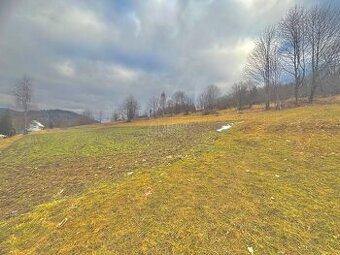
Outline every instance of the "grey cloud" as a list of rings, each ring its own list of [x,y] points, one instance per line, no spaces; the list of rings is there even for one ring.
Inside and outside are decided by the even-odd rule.
[[[126,7],[119,9],[109,1],[34,1],[2,1],[0,8],[0,106],[13,106],[9,92],[13,84],[24,74],[34,77],[35,91],[35,99],[38,107],[71,109],[78,110],[90,107],[96,110],[116,107],[125,96],[134,95],[140,98],[142,102],[146,102],[150,96],[160,94],[164,89],[169,95],[178,89],[186,90],[193,96],[197,95],[206,85],[216,83],[226,91],[239,77],[248,53],[252,46],[252,41],[265,26],[277,21],[287,9],[297,3],[302,3],[307,0],[237,0],[163,1],[159,0],[133,1]]]

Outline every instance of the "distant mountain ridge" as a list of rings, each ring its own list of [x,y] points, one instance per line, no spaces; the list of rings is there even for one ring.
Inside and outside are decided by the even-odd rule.
[[[28,121],[36,120],[43,124],[47,128],[59,128],[75,126],[96,123],[97,121],[86,116],[78,114],[74,112],[63,110],[56,109],[54,110],[46,110],[30,111],[28,114]],[[5,111],[9,111],[12,119],[12,123],[17,132],[21,132],[24,129],[23,112],[21,112],[6,108],[0,108],[0,115],[2,115]]]

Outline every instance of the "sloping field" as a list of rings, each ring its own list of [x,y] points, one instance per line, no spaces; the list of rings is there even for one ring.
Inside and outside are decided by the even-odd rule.
[[[0,253],[7,254],[248,254],[253,250],[255,254],[339,254],[340,204],[340,104],[309,106],[277,112],[264,112],[259,109],[239,113],[231,110],[208,116],[198,115],[139,121],[127,124],[91,126],[30,135],[18,140],[1,152],[0,160]],[[226,123],[234,123],[232,128],[219,133],[214,131]]]

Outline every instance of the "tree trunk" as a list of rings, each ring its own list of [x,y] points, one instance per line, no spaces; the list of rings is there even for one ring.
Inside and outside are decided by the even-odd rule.
[[[270,108],[270,103],[267,99],[265,106],[265,110],[269,110]]]
[[[24,114],[24,132],[22,133],[27,134],[27,130],[28,128],[27,123],[28,125],[27,120],[27,112],[25,109]]]
[[[309,98],[309,103],[312,103],[314,99],[316,88],[317,87],[316,84],[315,80],[313,79],[312,83],[311,90]]]
[[[309,98],[309,103],[313,103],[315,91],[315,88],[313,87],[312,86],[311,91]]]
[[[282,105],[281,100],[279,94],[279,92],[277,86],[276,87],[276,108],[277,110],[281,110],[282,109]]]
[[[295,96],[295,105],[298,106],[299,101],[298,103],[299,91],[298,86],[295,86],[295,94],[294,92]]]
[[[265,88],[266,100],[265,106],[265,110],[269,110],[270,108],[270,101],[269,86],[271,85],[267,84]]]

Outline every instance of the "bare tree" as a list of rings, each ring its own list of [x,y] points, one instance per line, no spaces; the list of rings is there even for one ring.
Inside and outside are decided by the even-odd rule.
[[[198,99],[198,101],[200,108],[204,110],[204,112],[208,113],[216,109],[217,108],[218,98],[221,94],[221,92],[219,88],[215,85],[209,85],[209,86],[205,88],[205,89],[201,94]]]
[[[114,110],[111,116],[111,123],[113,121],[117,121],[119,118],[119,113],[115,110]]]
[[[126,98],[122,106],[124,112],[126,116],[128,121],[130,121],[137,117],[139,108],[139,104],[137,100],[132,96],[130,96]]]
[[[101,124],[103,120],[103,116],[104,114],[102,110],[101,109],[98,113],[98,120]]]
[[[166,102],[166,107],[167,113],[171,115],[171,117],[174,113],[174,102],[172,98],[169,98]]]
[[[82,117],[79,121],[79,125],[82,125],[92,123],[94,122],[94,116],[92,111],[88,109],[85,109],[81,115],[82,115]]]
[[[82,114],[83,116],[89,119],[94,119],[94,117],[92,111],[88,109],[86,109]]]
[[[294,77],[294,86],[295,104],[298,105],[299,92],[301,87],[303,86],[306,74],[306,49],[307,45],[306,34],[306,10],[301,7],[295,6],[294,8],[290,9],[286,15],[279,24],[280,29],[281,47],[282,56],[285,61],[284,70],[288,73]]]
[[[187,96],[185,92],[181,91],[177,91],[173,94],[172,98],[174,105],[174,110],[176,114],[181,113],[183,113],[187,114],[191,111],[192,112],[196,110],[192,99],[188,96]]]
[[[194,101],[188,96],[185,97],[185,102],[184,109],[183,109],[185,114],[189,114],[189,112],[196,112],[196,109]],[[216,102],[216,108],[218,103],[219,102]]]
[[[161,114],[163,116],[165,113],[166,103],[167,99],[166,101],[166,96],[165,92],[162,92],[160,98],[159,102]]]
[[[160,102],[159,97],[155,96],[151,98],[150,99],[148,105],[149,110],[150,114],[150,118],[152,115],[153,117],[157,117],[159,108],[160,108]]]
[[[28,113],[30,109],[32,102],[33,89],[32,88],[32,80],[29,76],[25,75],[24,75],[21,80],[18,81],[13,92],[14,96],[15,96],[18,107],[22,109],[24,113],[24,134],[27,134],[28,124]]]
[[[322,76],[329,74],[330,68],[334,67],[334,64],[339,66],[339,62],[335,57],[339,57],[340,45],[339,43],[340,39],[340,14],[339,9],[333,8],[330,6],[327,7],[315,6],[307,12],[307,28],[306,32],[309,52],[311,61],[310,65],[311,67],[311,74],[310,89],[309,102],[313,101],[317,87],[322,81]]]
[[[186,95],[185,94],[183,91],[177,91],[173,94],[172,98],[174,102],[174,109],[176,114],[177,114],[183,111],[183,109],[185,106]]]
[[[258,102],[258,92],[256,84],[250,81],[248,81],[247,84],[248,84],[249,96],[249,108],[252,108],[253,105]]]
[[[246,104],[248,100],[248,87],[246,83],[244,82],[238,82],[240,83],[235,83],[232,88],[232,94],[238,109],[239,110],[243,109],[243,108]]]
[[[253,51],[249,55],[247,64],[245,68],[245,72],[249,78],[260,84],[263,84],[265,92],[265,109],[268,110],[270,106],[270,88],[276,84],[279,67],[278,69],[279,62],[278,53],[278,43],[276,39],[275,26],[268,26],[265,30],[262,36],[261,35],[255,43],[255,47]]]
[[[271,71],[270,69],[271,77],[271,83],[275,91],[276,107],[277,110],[281,110],[282,108],[279,86],[280,86],[280,81],[282,70],[282,62],[281,57],[279,53],[279,48],[278,44],[275,44],[270,58],[271,63],[270,65]]]

